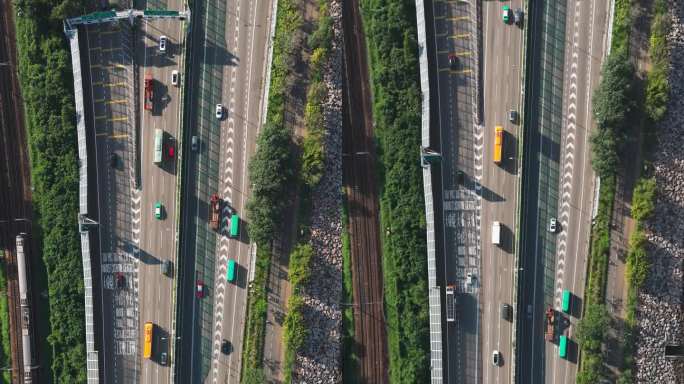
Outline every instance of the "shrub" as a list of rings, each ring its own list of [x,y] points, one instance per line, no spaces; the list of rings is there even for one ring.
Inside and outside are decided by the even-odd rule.
[[[633,198],[631,212],[633,218],[640,222],[650,217],[654,209],[655,203],[655,199],[656,183],[655,178],[650,178],[648,179],[640,178],[635,186],[633,193]]]
[[[390,381],[394,383],[429,383],[430,360],[428,310],[427,305],[427,270],[426,233],[420,159],[417,149],[420,145],[421,100],[420,95],[417,34],[415,19],[415,3],[411,0],[361,0],[363,22],[367,37],[373,94],[373,111],[380,156],[379,173],[383,266],[390,369]]]

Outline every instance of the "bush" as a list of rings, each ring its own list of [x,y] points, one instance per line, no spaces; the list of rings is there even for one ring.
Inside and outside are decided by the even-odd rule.
[[[663,117],[667,109],[667,105],[669,98],[669,85],[668,81],[669,73],[669,49],[667,43],[667,38],[670,28],[670,21],[665,0],[657,0],[654,4],[654,13],[651,25],[651,31],[649,53],[652,64],[652,68],[648,74],[646,88],[646,98],[644,107],[647,115],[652,121],[657,122]]]
[[[52,347],[52,380],[56,382],[81,383],[86,382],[85,326],[82,264],[77,220],[78,208],[78,171],[75,122],[76,118],[73,95],[73,83],[69,51],[63,35],[62,19],[85,11],[86,1],[24,0],[14,4],[19,9],[16,24],[20,81],[25,102],[32,177],[35,189],[34,199],[37,222],[43,238],[37,239],[47,273],[50,333],[47,339]]]
[[[626,51],[616,51],[609,55],[602,69],[603,75],[599,84],[593,95],[592,104],[592,111],[597,124],[597,129],[591,136],[592,148],[592,165],[595,171],[602,177],[613,175],[619,163],[619,154],[622,149],[624,140],[629,127],[628,117],[634,106],[632,86],[633,72],[633,67],[629,62]]]
[[[247,204],[247,210],[250,221],[250,238],[260,246],[267,246],[276,233],[278,220],[287,204],[288,191],[293,181],[293,167],[294,161],[291,149],[291,137],[289,131],[271,122],[267,122],[257,140],[257,149],[249,164],[249,173],[252,184],[252,195]]]
[[[633,190],[633,198],[631,212],[632,216],[635,220],[640,222],[650,217],[654,209],[655,203],[655,199],[656,183],[655,178],[646,179],[642,178],[638,180],[638,181]]]
[[[578,341],[583,348],[589,352],[600,352],[601,346],[609,321],[609,317],[606,309],[604,305],[596,304],[589,304],[586,309],[584,316],[579,322],[576,335]]]
[[[627,52],[629,48],[629,37],[631,25],[630,11],[631,7],[631,0],[615,0],[614,9],[614,15],[612,37],[611,48],[611,52],[621,51],[622,52]]]
[[[2,294],[0,294],[0,336],[1,340],[0,359],[0,363],[4,367],[11,366],[11,354],[9,328],[9,316],[7,291],[6,268],[4,251],[0,250],[0,289],[2,289]],[[11,384],[11,375],[10,371],[3,371],[2,377],[2,383]]]
[[[415,16],[415,3],[411,0],[362,0],[361,4],[363,21],[368,44],[373,95],[373,110],[381,164],[379,175],[383,262],[385,290],[385,303],[391,383],[429,383],[430,362],[429,331],[427,296],[426,233],[420,159],[417,149],[420,145],[421,104],[417,53],[418,49]]]

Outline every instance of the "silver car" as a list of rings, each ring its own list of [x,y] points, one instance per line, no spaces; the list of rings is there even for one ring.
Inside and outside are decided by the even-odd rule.
[[[217,104],[216,107],[215,112],[216,118],[220,120],[221,119],[223,118],[223,108],[222,104]]]

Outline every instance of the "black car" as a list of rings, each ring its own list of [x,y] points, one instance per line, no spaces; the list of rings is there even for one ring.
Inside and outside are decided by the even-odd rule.
[[[110,155],[110,165],[113,169],[114,168],[117,166],[118,161],[118,157],[115,152]]]
[[[453,55],[449,55],[449,61],[450,69],[453,70],[457,70],[458,68],[458,60],[457,56]]]
[[[519,26],[522,26],[523,20],[523,11],[519,8],[515,10],[514,15],[514,23]]]
[[[222,353],[227,355],[228,354],[231,352],[232,348],[232,347],[231,343],[227,340],[224,339],[222,343],[221,348]]]
[[[168,361],[168,357],[167,352],[162,352],[160,355],[160,365],[165,366],[167,365]]]

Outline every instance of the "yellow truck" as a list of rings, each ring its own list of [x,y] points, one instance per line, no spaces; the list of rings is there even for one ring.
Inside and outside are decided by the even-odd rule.
[[[495,133],[494,154],[493,159],[495,164],[501,164],[502,159],[503,143],[504,131],[502,126],[495,126]]]

